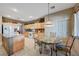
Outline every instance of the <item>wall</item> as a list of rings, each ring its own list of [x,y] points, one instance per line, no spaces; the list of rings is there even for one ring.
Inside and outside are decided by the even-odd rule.
[[[79,10],[79,3],[77,3],[74,8],[74,12],[78,12]]]
[[[65,10],[52,14],[50,14],[49,19],[49,21],[51,21],[53,25],[52,27],[45,27],[45,33],[46,37],[50,38],[48,37],[50,37],[50,32],[52,32],[56,33],[56,36],[60,38],[68,35],[69,33],[69,35],[72,34],[73,30],[72,24],[73,26],[72,22],[73,24],[73,10],[74,9],[70,8]],[[48,17],[46,15],[45,20],[46,22]]]
[[[2,17],[0,15],[0,46],[2,43]]]

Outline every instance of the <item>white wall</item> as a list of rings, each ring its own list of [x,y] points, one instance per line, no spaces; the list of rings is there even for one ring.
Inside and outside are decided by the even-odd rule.
[[[53,32],[56,33],[56,35],[57,37],[61,37],[61,36],[67,36],[67,18],[60,18],[60,19],[58,18],[58,19],[54,18],[52,18],[57,20],[52,21],[53,26],[52,27],[47,27],[45,28],[45,33],[48,33],[46,34],[48,37],[50,36],[50,32]],[[58,21],[57,21],[58,20]],[[53,24],[54,23],[54,24]]]
[[[0,15],[0,46],[2,43],[2,17]]]
[[[50,32],[52,32],[56,33],[56,36],[60,38],[63,36],[63,37],[67,36],[68,28],[67,30],[68,26],[67,28],[68,24],[67,23],[70,18],[70,17],[72,13],[72,11],[70,11],[66,10],[68,11],[63,11],[53,14],[50,15],[49,20],[52,22],[53,26],[51,27],[45,27],[45,34],[49,39],[50,35]],[[45,18],[47,22],[47,15]]]

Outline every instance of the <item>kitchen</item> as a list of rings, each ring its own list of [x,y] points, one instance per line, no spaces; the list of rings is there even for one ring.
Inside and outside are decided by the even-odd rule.
[[[7,53],[6,55],[10,56],[11,55],[16,55],[16,56],[20,54],[23,55],[43,55],[39,53],[40,47],[40,45],[35,42],[35,39],[37,39],[41,41],[43,41],[45,38],[47,41],[52,39],[51,38],[53,38],[54,39],[54,37],[56,37],[55,39],[56,39],[60,40],[67,37],[67,36],[72,35],[77,37],[78,40],[79,32],[78,22],[79,16],[78,18],[79,12],[79,6],[78,8],[79,4],[70,4],[69,3],[70,7],[67,7],[64,9],[56,11],[53,13],[49,13],[49,11],[51,12],[52,10],[53,9],[49,10],[49,7],[48,6],[53,4],[50,3],[49,5],[49,3],[44,5],[43,4],[41,5],[42,4],[37,4],[39,6],[40,6],[41,9],[44,7],[45,7],[43,10],[43,12],[41,11],[40,12],[40,13],[38,12],[39,10],[37,11],[38,13],[35,15],[39,14],[42,14],[45,10],[45,12],[48,12],[44,14],[45,16],[34,19],[33,15],[32,17],[31,15],[29,20],[31,21],[25,21],[22,19],[19,20],[19,18],[17,18],[18,13],[17,15],[15,14],[16,17],[13,18],[9,16],[7,17],[4,16],[6,15],[1,16],[0,19],[0,25],[2,25],[0,29],[0,34],[1,32],[0,38],[2,38],[2,40],[0,40],[1,43],[0,44],[2,44],[2,45]],[[79,41],[77,40],[76,39],[74,45],[73,50],[78,53],[74,54],[71,55],[79,55],[78,51],[79,52],[76,48],[77,48],[79,44],[78,43]],[[51,54],[52,56],[52,53],[50,51],[49,47],[47,45],[47,50],[45,52],[43,51],[45,53],[43,54],[48,56],[48,53],[50,56],[50,52]],[[63,7],[68,4],[55,4],[57,7],[58,8],[59,6],[57,5],[60,5],[61,8],[62,5]],[[21,6],[24,6],[24,9],[27,5],[28,6],[27,4],[25,4]],[[14,4],[19,8],[20,8],[18,4]],[[18,11],[15,9],[12,10],[15,10],[16,14]],[[30,4],[29,3],[29,7],[32,6],[33,4],[32,5]],[[36,5],[35,3],[34,8],[36,8],[36,6]],[[6,6],[6,4],[1,5],[4,6]],[[22,51],[24,52],[19,53],[21,51]],[[20,11],[22,9],[21,7]],[[27,9],[30,10],[29,8]],[[38,9],[40,8],[37,8],[37,10]],[[29,14],[28,11],[27,13]],[[30,20],[33,19],[35,20]],[[27,52],[25,52],[26,51],[27,49]],[[52,8],[54,8],[53,6]],[[74,21],[75,19],[75,23]],[[51,37],[50,39],[50,35]],[[44,48],[43,49],[44,51]],[[24,54],[21,54],[22,53]]]

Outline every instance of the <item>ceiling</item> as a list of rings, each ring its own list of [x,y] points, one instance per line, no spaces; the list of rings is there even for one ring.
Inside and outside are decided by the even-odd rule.
[[[9,18],[18,19],[23,21],[27,21],[36,20],[36,19],[48,14],[48,3],[6,3],[2,4],[4,3],[0,3],[0,16],[11,17]],[[49,7],[54,6],[56,7],[52,9],[50,7],[49,13],[54,13],[65,9],[73,7],[75,4],[76,3],[53,3],[49,4]]]

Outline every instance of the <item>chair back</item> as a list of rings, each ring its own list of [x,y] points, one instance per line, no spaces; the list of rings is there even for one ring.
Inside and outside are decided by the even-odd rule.
[[[66,46],[67,47],[71,50],[72,47],[75,39],[73,36],[69,36],[67,39]]]
[[[50,32],[50,40],[56,40],[56,33]]]
[[[56,33],[52,32],[50,32],[50,37],[56,37]]]

